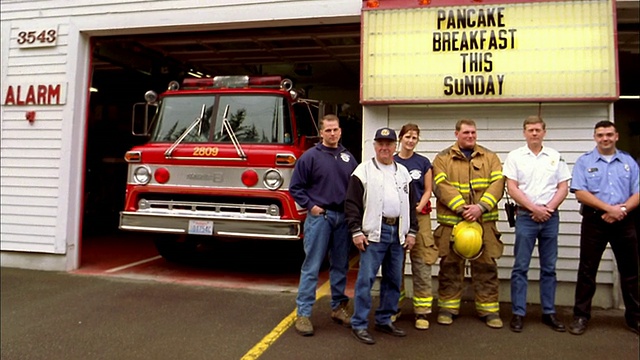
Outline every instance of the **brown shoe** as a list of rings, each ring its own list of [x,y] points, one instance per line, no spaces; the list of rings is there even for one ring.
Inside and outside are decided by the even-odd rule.
[[[345,326],[350,328],[350,320],[352,315],[348,308],[348,302],[343,302],[335,309],[331,313],[331,317],[333,321],[337,323]]]
[[[295,321],[295,329],[300,335],[305,336],[312,336],[314,333],[314,329],[309,317],[304,317],[298,316]]]

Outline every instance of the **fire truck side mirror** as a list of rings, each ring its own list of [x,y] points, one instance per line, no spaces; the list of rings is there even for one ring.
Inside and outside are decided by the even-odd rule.
[[[152,123],[153,118],[156,114],[158,106],[155,104],[151,104],[144,102],[134,104],[133,108],[132,117],[132,134],[136,136],[149,136],[149,127]]]

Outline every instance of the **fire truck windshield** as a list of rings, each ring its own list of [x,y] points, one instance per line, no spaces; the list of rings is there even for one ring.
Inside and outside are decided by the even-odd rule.
[[[203,105],[205,106],[204,116],[200,124],[190,131],[181,142],[184,143],[221,142],[232,142],[229,133],[223,130],[223,119],[225,108],[229,105],[228,121],[238,141],[242,143],[290,143],[292,129],[291,118],[286,99],[282,96],[266,94],[235,94],[229,95],[215,94],[205,95],[187,95],[165,96],[161,103],[151,131],[151,142],[175,142],[201,114]]]

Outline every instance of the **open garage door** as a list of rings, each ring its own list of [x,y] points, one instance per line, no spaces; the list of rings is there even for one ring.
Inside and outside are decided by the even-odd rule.
[[[136,249],[110,249],[106,246],[92,246],[93,241],[104,241],[113,236],[132,236],[118,232],[118,216],[124,205],[127,165],[124,159],[125,152],[133,146],[146,142],[147,138],[132,136],[131,125],[133,104],[143,101],[146,90],[164,92],[170,81],[221,75],[281,75],[292,80],[296,88],[305,89],[306,96],[340,105],[336,110],[341,118],[345,136],[343,142],[358,158],[361,153],[361,109],[359,104],[360,42],[360,23],[342,25],[287,27],[241,30],[100,37],[92,38],[92,79],[87,141],[85,191],[81,267],[87,266],[87,262],[113,260],[123,253],[136,253]],[[92,249],[98,249],[99,254],[87,254]],[[135,239],[142,238],[145,234],[135,233]],[[114,242],[129,245],[136,242]]]

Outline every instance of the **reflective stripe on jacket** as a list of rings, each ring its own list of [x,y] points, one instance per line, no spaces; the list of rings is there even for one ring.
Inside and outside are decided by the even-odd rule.
[[[464,205],[471,204],[480,204],[485,210],[482,216],[482,222],[498,221],[498,202],[502,198],[504,189],[504,181],[501,162],[497,155],[488,149],[476,144],[470,159],[466,158],[456,143],[440,152],[433,161],[434,183],[434,193],[437,199],[436,209],[438,223],[449,225],[454,225],[463,220],[460,214]]]

